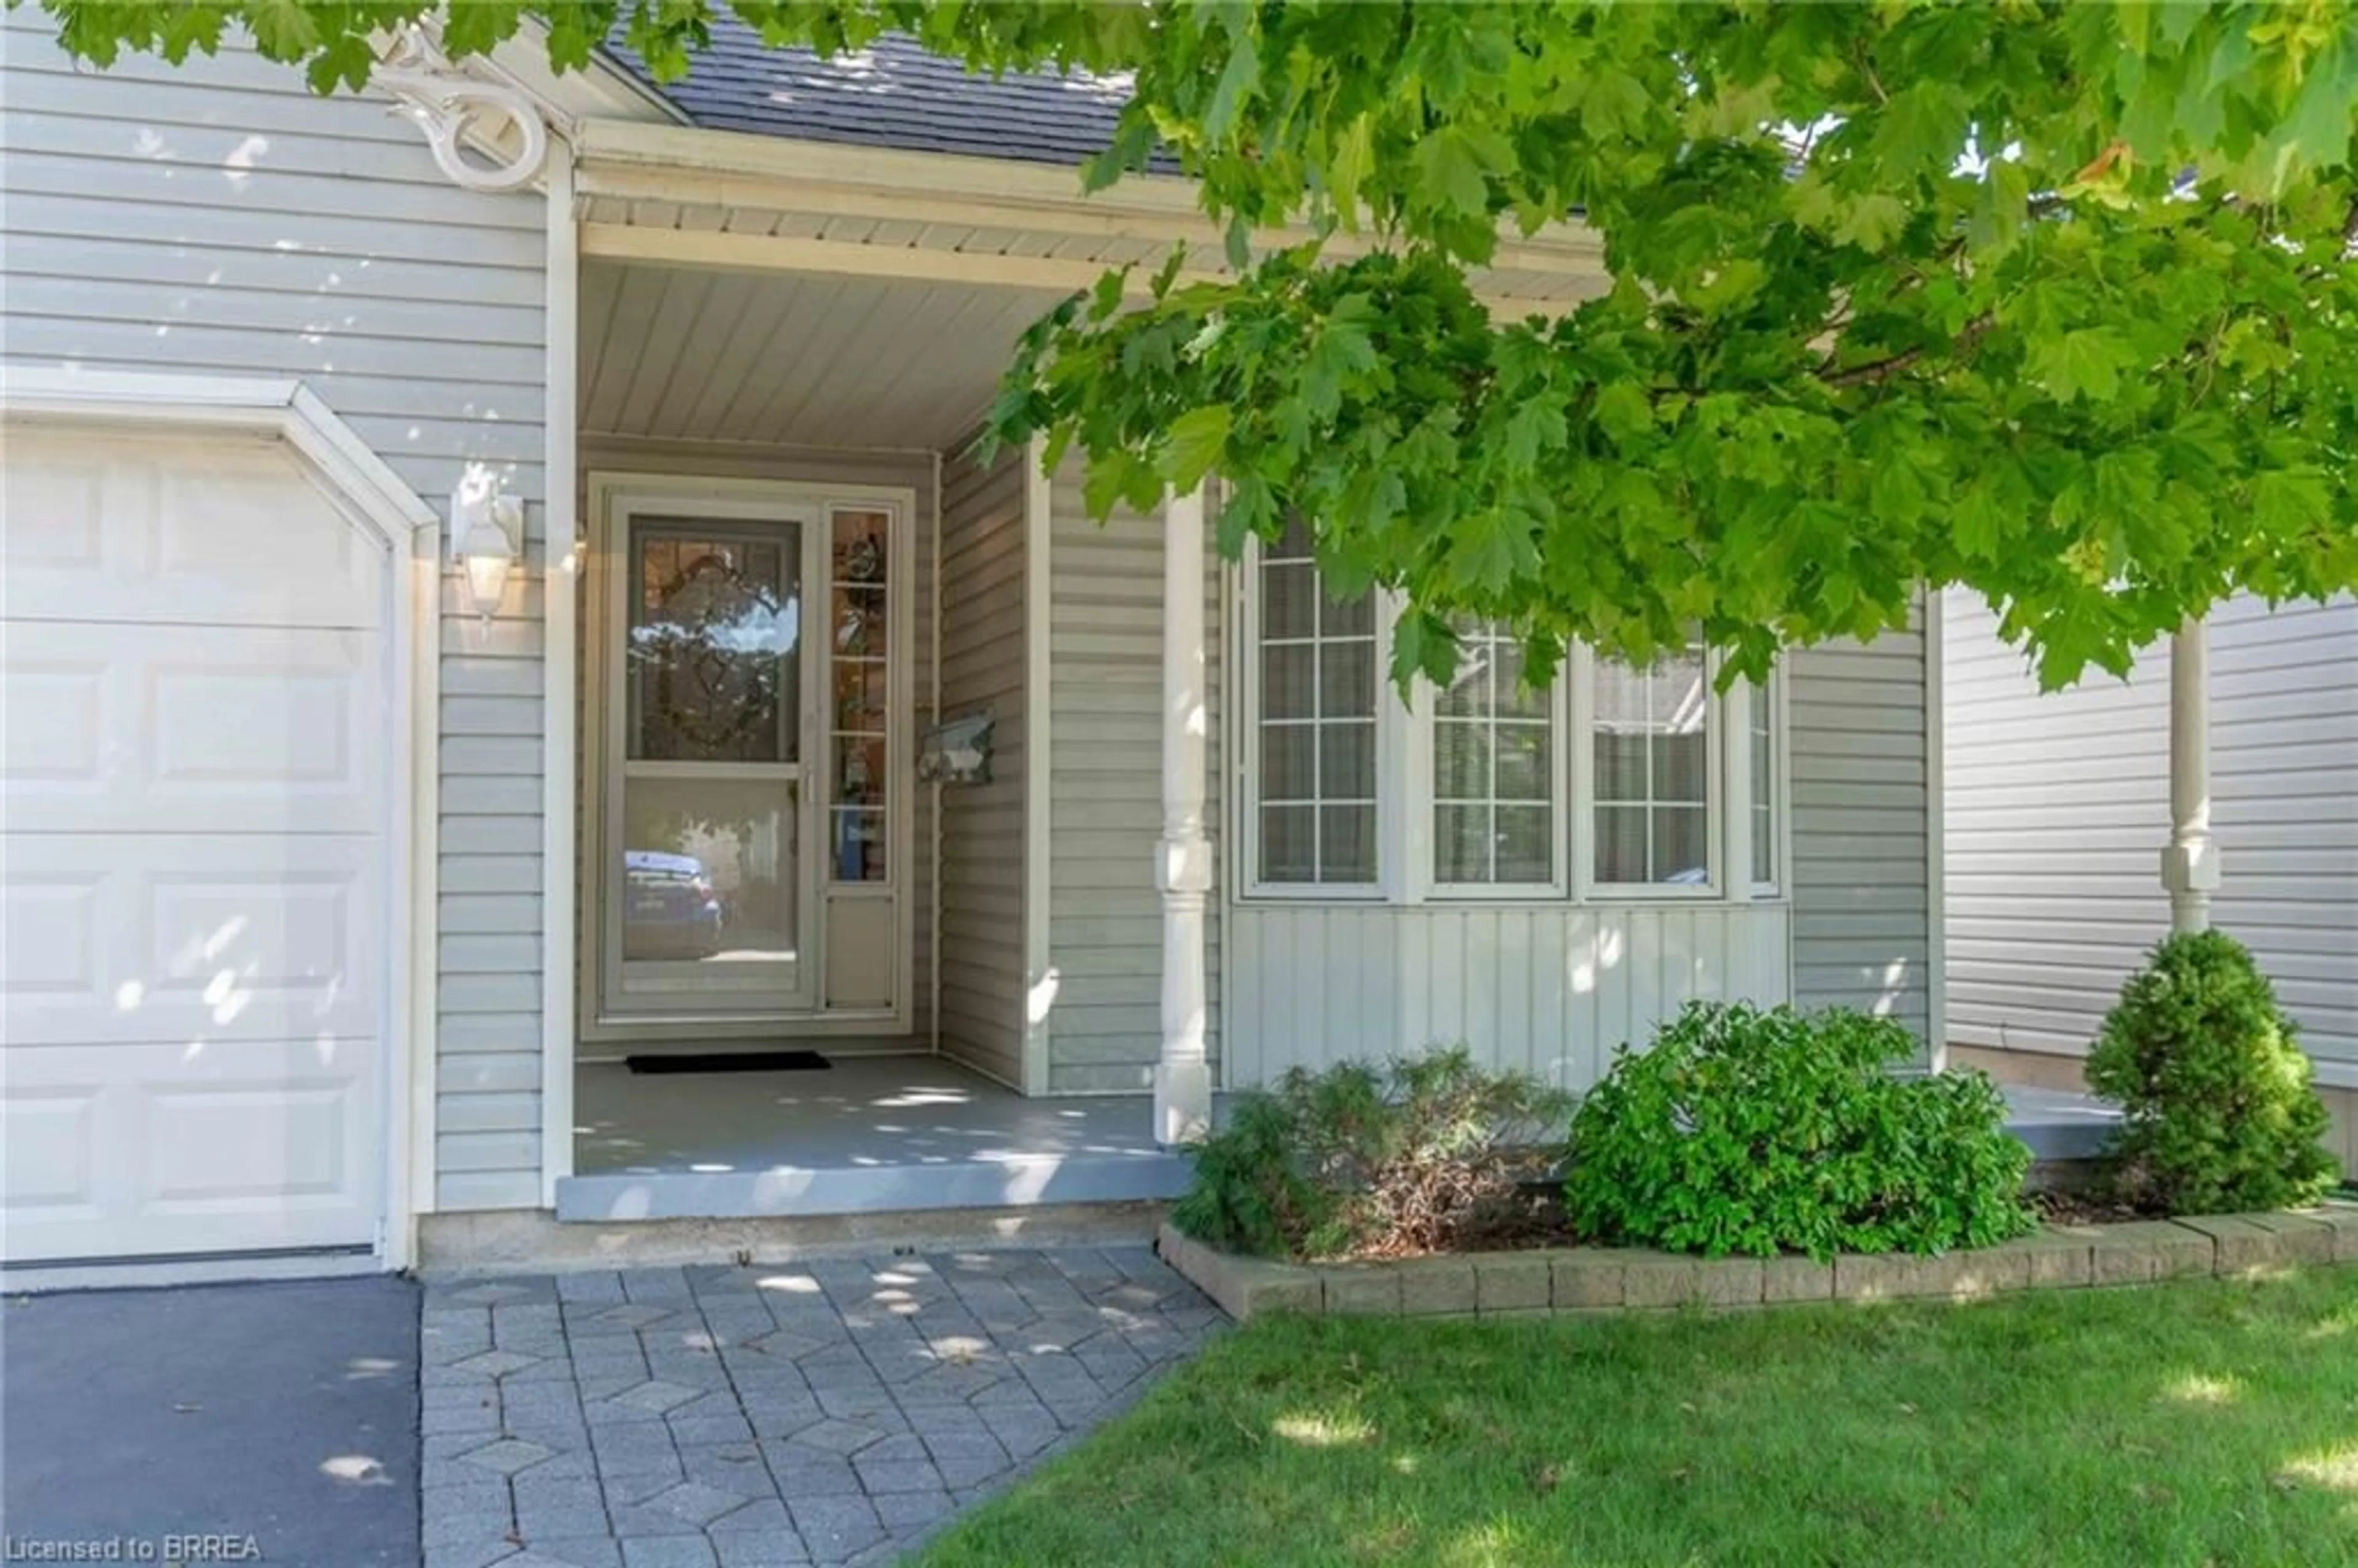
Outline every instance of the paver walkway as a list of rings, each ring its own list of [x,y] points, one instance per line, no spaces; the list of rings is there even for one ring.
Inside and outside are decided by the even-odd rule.
[[[427,1568],[763,1568],[885,1561],[1059,1443],[1117,1410],[1223,1321],[1219,1311],[1142,1247],[1068,1251],[992,1251],[763,1267],[667,1269],[434,1284],[422,1320],[423,1527]]]

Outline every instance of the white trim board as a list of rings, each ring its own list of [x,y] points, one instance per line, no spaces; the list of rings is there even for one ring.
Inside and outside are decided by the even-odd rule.
[[[1023,1027],[1017,1088],[1031,1098],[1047,1095],[1051,1066],[1052,1007],[1039,1004],[1044,995],[1053,998],[1055,978],[1052,968],[1052,670],[1054,477],[1044,467],[1044,440],[1035,435],[1023,451],[1025,486],[1022,524],[1024,673],[1022,931]]]
[[[1949,981],[1946,953],[1945,756],[1946,730],[1944,606],[1941,590],[1920,590],[1919,601],[1923,621],[1924,697],[1926,764],[1927,903],[1927,1043],[1929,1065],[1935,1071],[1945,1070],[1948,1059]]]
[[[916,217],[930,222],[1046,228],[1085,236],[1113,234],[1216,245],[1219,232],[1202,213],[1198,183],[1186,177],[1132,172],[1102,192],[1084,192],[1067,170],[1024,160],[916,150],[858,146],[684,125],[598,117],[579,126],[582,195],[784,207],[814,203],[844,216]],[[1602,279],[1603,236],[1575,221],[1551,223],[1529,237],[1503,227],[1493,267]],[[1328,242],[1329,254],[1357,254],[1376,247],[1375,240],[1338,235]],[[1280,243],[1308,238],[1308,230],[1295,227],[1268,232]]]
[[[385,620],[394,707],[407,721],[396,725],[391,762],[406,800],[388,824],[389,931],[406,934],[388,990],[385,1040],[384,1208],[374,1263],[396,1271],[414,1263],[416,1216],[431,1209],[435,1126],[433,1064],[437,1003],[438,799],[440,518],[341,419],[297,379],[0,364],[0,417],[12,425],[52,421],[164,429],[238,431],[282,440],[301,458],[350,519],[371,533],[387,552],[389,592],[407,595]],[[435,529],[419,549],[418,533]]]
[[[580,571],[578,453],[579,231],[572,211],[572,150],[568,141],[553,137],[546,171],[546,373],[543,676],[541,1162],[541,1204],[553,1209],[558,1183],[572,1174],[576,1054],[575,973],[579,952],[577,843],[579,826],[576,768],[579,715],[577,684]]]

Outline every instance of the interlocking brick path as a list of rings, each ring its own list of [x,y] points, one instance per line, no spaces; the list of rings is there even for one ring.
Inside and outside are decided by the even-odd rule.
[[[423,1535],[427,1568],[793,1568],[885,1561],[1065,1439],[1100,1420],[1196,1347],[1223,1319],[1218,1310],[1143,1247],[1073,1250],[985,1251],[762,1267],[693,1267],[440,1282],[428,1287],[422,1326]]]

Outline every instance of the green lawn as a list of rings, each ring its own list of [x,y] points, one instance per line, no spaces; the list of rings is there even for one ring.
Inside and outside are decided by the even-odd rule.
[[[1227,1336],[1124,1418],[942,1538],[919,1561],[928,1568],[959,1565],[1335,1564],[1826,1565],[2211,1566],[2358,1564],[2358,1271],[2342,1270],[2249,1286],[2205,1280],[2151,1290],[2033,1294],[1968,1307],[1782,1309],[1713,1318],[1680,1314],[1496,1324],[1271,1320]]]

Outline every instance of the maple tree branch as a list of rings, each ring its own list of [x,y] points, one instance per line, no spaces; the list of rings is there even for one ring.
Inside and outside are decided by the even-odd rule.
[[[1920,344],[1873,362],[1837,370],[1822,369],[1817,376],[1829,388],[1843,388],[1883,381],[1923,359],[1930,349]],[[1953,351],[1966,349],[1996,325],[1994,314],[1985,312],[1967,323],[1949,346]]]

